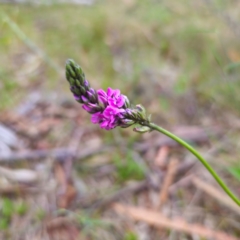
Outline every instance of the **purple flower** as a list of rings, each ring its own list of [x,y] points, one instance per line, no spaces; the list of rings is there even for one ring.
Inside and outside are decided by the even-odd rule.
[[[119,114],[125,110],[121,109],[115,108],[111,106],[107,106],[103,112],[97,112],[92,115],[92,120],[91,118],[92,123],[97,124],[99,123],[101,128],[108,130],[112,129],[118,126],[120,118],[119,119]],[[87,109],[88,111],[90,110],[88,109]]]
[[[99,112],[92,114],[92,115],[91,119],[92,123],[97,124],[101,122],[103,118],[104,118],[102,113],[100,112]]]
[[[120,108],[124,107],[126,101],[128,100],[126,96],[122,95],[119,89],[113,90],[115,89],[109,88],[108,88],[106,93],[105,91],[101,89],[97,91],[98,95],[98,98],[100,102],[104,104],[105,108],[106,107],[109,105],[116,108]]]
[[[101,107],[96,104],[88,103],[87,104],[83,104],[82,108],[88,112],[92,114],[95,113],[96,113],[101,111]]]
[[[114,117],[118,117],[118,115],[119,113],[124,111],[123,109],[119,109],[111,106],[107,106],[104,111],[103,113],[104,117],[109,118],[113,116]]]
[[[112,129],[116,127],[117,127],[118,124],[117,123],[116,119],[113,117],[109,117],[111,118],[103,118],[101,122],[100,123],[100,127],[105,129],[108,130]]]
[[[110,104],[111,106],[120,108],[123,107],[123,106],[125,102],[125,97],[122,95],[121,94],[119,89],[113,90],[115,89],[108,88],[107,93],[109,106]]]
[[[92,114],[92,118],[91,119],[92,123],[97,124],[99,123],[101,128],[103,128],[107,130],[109,130],[115,128],[117,125],[117,120],[114,115],[113,117],[112,115],[107,117],[104,116],[101,112],[97,112],[97,113]]]
[[[105,105],[106,107],[108,104],[108,98],[107,94],[104,90],[100,89],[98,90],[97,91],[99,101]]]

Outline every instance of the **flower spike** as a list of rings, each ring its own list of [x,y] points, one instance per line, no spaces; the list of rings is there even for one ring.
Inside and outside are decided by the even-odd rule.
[[[144,107],[140,105],[130,108],[131,105],[127,96],[121,94],[120,89],[113,89],[109,87],[106,92],[101,89],[97,90],[97,91],[90,87],[89,82],[85,79],[85,75],[81,67],[72,60],[71,59],[66,61],[66,77],[70,85],[70,89],[76,101],[83,104],[82,108],[89,113],[93,115],[91,119],[94,124],[99,124],[101,128],[108,130],[112,129],[118,126],[124,128],[128,127],[136,123],[141,124],[148,121],[146,115]]]

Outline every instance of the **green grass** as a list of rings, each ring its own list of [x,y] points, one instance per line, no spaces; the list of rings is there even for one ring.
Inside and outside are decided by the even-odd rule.
[[[231,48],[236,52],[240,51],[240,45],[234,35],[224,21],[212,9],[205,5],[195,6],[186,0],[173,6],[170,1],[161,1],[161,3],[151,4],[147,1],[139,1],[129,6],[119,2],[103,1],[92,7],[67,5],[41,6],[37,7],[24,5],[5,5],[1,6],[1,11],[9,17],[10,21],[25,35],[24,39],[1,16],[0,29],[3,34],[0,40],[0,63],[1,93],[0,100],[2,109],[9,107],[19,100],[26,88],[16,76],[23,66],[24,56],[35,55],[41,59],[41,74],[25,74],[30,86],[36,84],[42,88],[55,90],[68,91],[64,81],[64,63],[67,58],[72,58],[82,65],[89,80],[97,87],[118,87],[127,92],[137,85],[141,78],[150,81],[144,71],[151,70],[156,78],[163,83],[168,79],[160,79],[158,73],[166,63],[174,64],[180,71],[172,89],[172,94],[179,96],[193,90],[199,93],[200,98],[204,98],[207,104],[212,102],[239,112],[237,95],[233,100],[234,104],[229,105],[229,96],[236,95],[239,89],[239,85],[233,83],[233,87],[229,88],[225,86],[224,78],[230,79],[232,75],[224,72],[224,68],[235,64],[229,58],[227,53]],[[233,6],[225,4],[223,9],[222,3],[216,1],[216,7],[222,11]],[[158,98],[157,93],[151,98]],[[136,101],[141,101],[135,95]]]
[[[113,160],[116,167],[116,180],[119,182],[123,182],[129,180],[141,180],[145,178],[145,174],[144,167],[134,160],[131,152],[130,150],[125,158],[120,157],[119,155],[115,156]]]
[[[7,230],[14,215],[23,216],[28,211],[28,207],[25,202],[16,202],[13,200],[9,198],[4,197],[0,203],[0,230]]]

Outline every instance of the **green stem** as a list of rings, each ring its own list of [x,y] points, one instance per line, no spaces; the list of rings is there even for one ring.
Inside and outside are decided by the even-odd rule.
[[[215,179],[222,188],[235,203],[240,206],[240,201],[229,189],[226,185],[221,179],[218,175],[208,163],[194,148],[184,141],[175,135],[168,131],[164,129],[153,123],[148,123],[143,125],[146,125],[152,129],[156,130],[162,133],[171,138],[183,146],[187,149],[200,160],[200,161],[206,168]]]

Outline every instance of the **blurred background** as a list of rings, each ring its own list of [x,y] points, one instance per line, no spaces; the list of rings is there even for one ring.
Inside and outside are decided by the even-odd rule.
[[[229,199],[202,165],[187,151],[159,133],[152,132],[143,135],[133,132],[131,128],[106,131],[90,123],[90,117],[73,98],[65,77],[65,63],[68,58],[74,59],[83,69],[87,78],[95,89],[119,88],[123,94],[127,95],[132,103],[144,105],[154,122],[174,132],[198,149],[235,193],[240,197],[239,131],[240,99],[240,0],[183,0],[179,1],[167,0],[105,0],[54,0],[0,0],[0,235],[0,239],[107,240],[150,240],[163,239],[180,240],[191,239],[240,240],[240,209]]]

